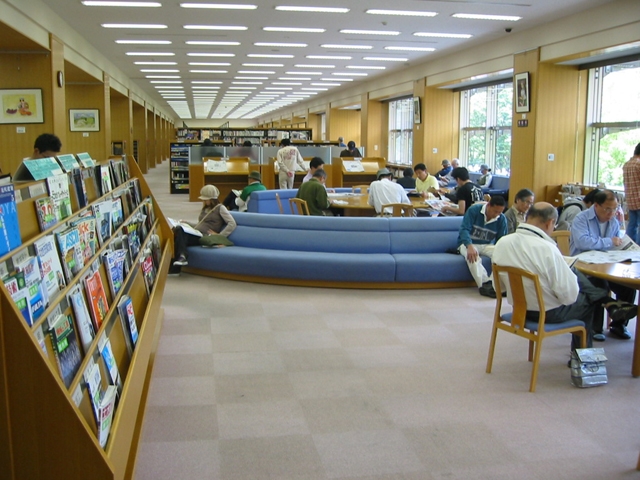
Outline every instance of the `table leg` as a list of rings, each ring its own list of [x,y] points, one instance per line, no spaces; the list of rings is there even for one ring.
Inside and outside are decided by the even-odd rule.
[[[640,377],[640,315],[640,304],[638,310],[638,316],[636,320],[635,336],[632,363],[632,377]]]

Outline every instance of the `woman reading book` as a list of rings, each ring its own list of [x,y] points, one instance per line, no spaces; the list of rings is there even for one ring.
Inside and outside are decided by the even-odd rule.
[[[227,237],[231,234],[236,227],[236,222],[225,206],[218,201],[219,191],[214,185],[206,185],[201,189],[199,199],[203,201],[203,206],[198,218],[198,223],[186,222],[180,219],[180,223],[187,225],[184,227],[179,224],[173,228],[174,236],[174,258],[173,267],[180,267],[188,264],[187,257],[187,247],[192,246],[199,245],[202,235],[214,235],[218,234]],[[184,230],[191,230],[189,227],[196,230],[192,233],[188,233]]]

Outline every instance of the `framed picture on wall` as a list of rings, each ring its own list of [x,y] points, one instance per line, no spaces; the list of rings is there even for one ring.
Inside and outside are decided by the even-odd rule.
[[[420,97],[413,97],[413,108],[414,120],[414,124],[420,124],[421,122],[421,101]]]
[[[515,75],[514,80],[515,89],[514,92],[515,96],[514,103],[516,107],[515,109],[516,113],[526,113],[530,111],[530,101],[529,78],[529,72],[524,72]]]
[[[42,89],[0,89],[0,105],[2,109],[0,113],[0,124],[44,123],[42,93]]]
[[[75,132],[96,132],[100,130],[99,119],[99,109],[69,109],[70,125],[70,131]]]

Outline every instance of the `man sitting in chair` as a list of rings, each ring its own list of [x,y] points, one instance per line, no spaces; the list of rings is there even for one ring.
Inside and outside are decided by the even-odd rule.
[[[302,184],[297,192],[296,197],[306,201],[310,215],[321,216],[333,216],[333,212],[329,211],[330,203],[325,185],[327,175],[324,169],[318,168],[314,173],[311,180]]]
[[[494,250],[492,260],[496,265],[519,268],[538,275],[546,311],[546,324],[560,323],[572,319],[583,320],[588,335],[587,346],[592,347],[592,327],[594,308],[599,305],[605,306],[612,317],[621,320],[635,315],[636,305],[617,301],[609,296],[607,290],[594,286],[582,273],[569,267],[550,235],[553,231],[558,217],[557,210],[550,203],[540,202],[535,204],[529,209],[526,222],[519,225],[514,234],[504,236],[497,243]],[[527,303],[527,320],[539,321],[539,310],[533,285],[525,282],[525,295]],[[580,347],[580,337],[574,335],[572,341],[572,350]],[[501,281],[501,285],[509,285],[503,278],[499,280],[494,278],[492,282]],[[513,304],[511,293],[507,292],[509,303]]]
[[[386,168],[378,169],[377,176],[377,181],[372,182],[369,188],[369,193],[368,204],[374,207],[378,215],[392,215],[391,208],[386,209],[389,211],[382,212],[382,205],[397,203],[411,204],[411,203],[403,187],[392,181],[392,174],[390,170]]]

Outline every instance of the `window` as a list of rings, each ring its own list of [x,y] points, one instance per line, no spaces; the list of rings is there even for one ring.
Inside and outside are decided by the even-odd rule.
[[[586,183],[604,183],[610,188],[623,188],[622,166],[633,154],[634,148],[640,141],[640,60],[630,62],[593,68],[589,70],[589,103],[588,108],[584,179]]]
[[[460,158],[462,162],[471,171],[479,171],[480,164],[488,164],[493,172],[503,175],[510,175],[512,106],[513,93],[512,82],[501,84],[474,88],[460,92],[461,96],[461,105],[460,124],[461,128],[460,141]]]
[[[412,143],[413,123],[414,119],[413,114],[413,98],[407,98],[389,102],[389,132],[388,155],[389,162],[393,164],[401,164],[412,165]]]

